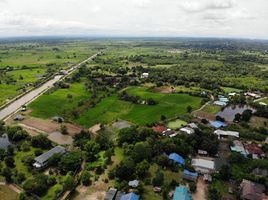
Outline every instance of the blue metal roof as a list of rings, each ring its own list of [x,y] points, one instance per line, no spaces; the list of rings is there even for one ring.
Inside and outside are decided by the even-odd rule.
[[[198,175],[198,173],[196,172],[191,172],[185,169],[183,173],[186,175],[194,177],[197,177]]]
[[[139,200],[139,196],[132,192],[127,194],[126,194],[121,197],[120,200]]]
[[[210,123],[212,127],[216,128],[225,127],[228,125],[223,122],[219,121],[214,121]]]
[[[170,159],[177,163],[184,165],[185,163],[185,161],[182,156],[179,155],[175,153],[171,153],[169,156],[169,160]]]
[[[183,186],[179,186],[181,187],[176,187],[175,192],[173,198],[173,200],[192,200],[192,197],[187,188]]]

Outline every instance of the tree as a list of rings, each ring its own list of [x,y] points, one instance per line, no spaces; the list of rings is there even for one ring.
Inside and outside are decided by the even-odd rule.
[[[31,193],[35,194],[39,196],[41,196],[46,193],[48,189],[51,186],[48,183],[48,176],[47,176],[43,174],[37,174],[30,178],[25,181],[23,185],[23,188],[27,194],[31,194]]]
[[[132,143],[136,142],[136,135],[138,132],[136,128],[132,127],[128,128],[125,128],[120,130],[118,136],[118,142],[120,146],[124,143],[132,144]]]
[[[210,186],[208,190],[208,196],[209,200],[220,200],[221,199],[221,195],[219,191],[215,188]]]
[[[150,160],[152,155],[151,150],[151,148],[147,142],[144,142],[140,143],[136,143],[132,151],[131,156],[136,163],[137,161],[137,163],[142,161],[143,160]]]
[[[48,149],[52,147],[52,142],[44,135],[37,135],[39,136],[35,136],[31,138],[31,142],[33,147],[45,149]]]
[[[249,121],[252,115],[252,110],[246,109],[248,110],[244,110],[241,116],[241,120],[247,122]]]
[[[123,180],[130,180],[132,179],[135,172],[135,164],[133,160],[129,158],[128,158],[124,160],[116,167],[115,171],[115,175],[118,179],[122,181]]]
[[[94,141],[91,140],[90,142],[89,140],[85,146],[86,156],[88,161],[95,161],[97,157],[97,155],[100,151],[100,145]]]
[[[158,187],[162,186],[162,185],[164,181],[164,176],[163,172],[162,172],[159,170],[157,170],[156,174],[152,181],[153,186],[160,186]]]
[[[222,180],[227,181],[230,179],[231,174],[230,167],[226,165],[223,165],[220,169],[219,171],[220,177]]]
[[[90,179],[91,175],[90,174],[88,171],[83,171],[81,179],[82,184],[86,186],[90,185]]]
[[[68,173],[63,181],[63,191],[71,190],[75,185],[75,181],[73,177],[70,173]]]
[[[150,167],[150,163],[149,165],[148,161],[144,160],[143,161],[137,164],[136,168],[136,172],[137,176],[142,177],[144,177],[149,169]]]
[[[188,105],[190,106],[187,106],[187,112],[190,113],[191,113],[193,109],[192,106]]]
[[[10,168],[6,167],[4,168],[3,168],[1,173],[5,178],[6,182],[10,183],[12,180],[12,172]]]
[[[14,157],[9,156],[5,158],[5,163],[7,167],[14,168],[15,167],[15,163],[13,162],[15,162],[13,158]]]
[[[66,125],[61,125],[61,133],[65,135],[69,134],[68,133],[68,130]]]
[[[61,172],[65,174],[66,173],[70,171],[74,172],[78,169],[80,168],[81,162],[81,154],[77,152],[72,152],[68,154],[66,154],[63,156],[62,156],[59,164],[59,168]]]

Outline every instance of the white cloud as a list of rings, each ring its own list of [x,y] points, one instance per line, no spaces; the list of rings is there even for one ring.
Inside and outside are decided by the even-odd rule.
[[[31,35],[44,35],[65,34],[69,35],[76,34],[83,35],[98,34],[102,35],[155,36],[204,36],[251,37],[268,38],[268,14],[267,10],[268,4],[267,0],[182,0],[81,0],[22,0],[9,0],[4,2],[0,0],[1,4],[0,15],[0,36]]]

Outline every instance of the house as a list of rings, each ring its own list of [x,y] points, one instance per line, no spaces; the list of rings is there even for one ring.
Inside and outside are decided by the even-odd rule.
[[[25,119],[25,117],[21,115],[17,115],[12,119],[16,121],[21,121]]]
[[[252,174],[256,175],[257,176],[264,177],[268,177],[268,170],[259,168],[255,168],[252,172]]]
[[[0,149],[4,149],[6,152],[8,150],[8,146],[12,145],[11,144],[10,142],[7,134],[3,134],[0,138]]]
[[[253,143],[245,145],[245,147],[246,151],[250,154],[252,154],[252,158],[255,159],[262,157],[266,156],[265,155],[264,151],[262,150],[261,146],[255,143]]]
[[[174,134],[176,132],[170,129],[168,129],[165,131],[161,133],[166,136],[170,136]]]
[[[264,185],[259,184],[252,182],[248,180],[243,179],[242,183],[240,185],[241,189],[241,193],[240,198],[243,200],[263,200],[265,197],[264,193],[265,189]]]
[[[245,157],[249,154],[248,153],[244,147],[244,145],[242,144],[243,143],[237,140],[234,140],[233,142],[233,146],[230,147],[231,151],[237,152],[240,153]]]
[[[219,101],[222,102],[228,103],[229,101],[229,99],[225,97],[221,97],[220,96]]]
[[[175,153],[171,153],[169,156],[169,159],[175,162],[176,163],[181,164],[179,165],[184,165],[185,163],[185,161],[182,156],[179,155]]]
[[[139,196],[132,192],[130,193],[128,193],[121,196],[120,200],[139,200]]]
[[[196,181],[198,177],[198,173],[194,172],[191,172],[185,169],[183,172],[183,179],[189,180],[190,181],[194,181],[195,182]]]
[[[117,189],[113,188],[109,188],[109,189],[105,196],[104,200],[115,200],[116,195],[117,191]]]
[[[51,119],[54,121],[60,123],[64,122],[64,118],[63,117],[55,116]]]
[[[148,78],[149,77],[149,73],[142,73],[141,78]]]
[[[246,92],[245,94],[244,92],[244,96],[249,97],[256,99],[261,98],[261,95],[254,93],[250,92]]]
[[[232,97],[236,95],[238,93],[234,92],[229,92],[231,93],[227,93],[229,94],[227,95]]]
[[[192,162],[191,163],[193,167],[194,167],[196,171],[202,174],[209,174],[215,171],[215,162],[211,160],[208,160],[200,158],[195,158],[197,159],[192,159]]]
[[[224,137],[230,137],[228,136],[233,137],[239,138],[239,132],[233,131],[226,131],[220,130],[216,130],[215,129],[214,134],[218,136],[218,139],[220,139]]]
[[[199,128],[197,124],[195,123],[189,123],[187,126],[193,129],[198,129]]]
[[[49,158],[50,158],[55,154],[64,154],[66,153],[66,149],[64,147],[60,146],[57,146],[48,151],[42,154],[34,159],[35,161],[35,163],[33,165],[34,167],[39,168],[45,167],[48,163]]]
[[[200,155],[204,155],[204,156],[208,155],[208,152],[204,150],[198,150],[198,154]]]
[[[218,101],[214,101],[213,104],[215,105],[224,107],[228,105],[227,104],[226,102]]]
[[[68,75],[68,71],[66,70],[60,70],[60,75]]]
[[[176,187],[175,192],[173,198],[173,200],[192,200],[192,197],[189,191],[188,192],[188,188],[184,186],[178,186],[180,187]]]
[[[183,127],[185,128],[181,128],[180,131],[185,133],[189,135],[195,133],[195,130],[191,128],[187,127]]]
[[[218,129],[218,128],[222,128],[227,126],[228,125],[223,122],[219,121],[212,121],[214,122],[210,122],[210,125],[215,128]]]
[[[139,186],[139,181],[137,180],[131,180],[133,181],[129,181],[128,184],[129,186],[135,188]]]
[[[157,133],[161,133],[161,134],[167,130],[167,127],[166,127],[162,125],[157,125],[152,127],[153,131]]]

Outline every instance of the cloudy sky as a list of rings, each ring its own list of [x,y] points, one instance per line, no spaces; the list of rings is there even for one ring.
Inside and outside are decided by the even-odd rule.
[[[0,37],[13,36],[68,35],[91,35],[114,36],[191,36],[214,37],[236,37],[261,38],[268,39],[268,0],[0,0]]]

